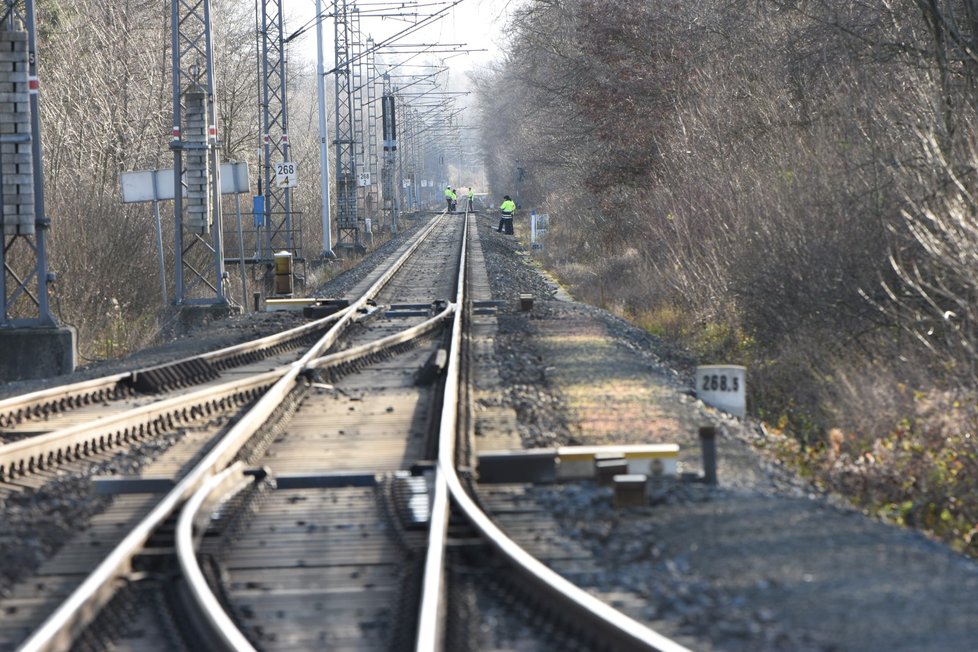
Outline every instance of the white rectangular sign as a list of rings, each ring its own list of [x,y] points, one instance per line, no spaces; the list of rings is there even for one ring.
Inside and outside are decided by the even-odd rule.
[[[249,173],[248,162],[229,162],[221,165],[221,182],[222,194],[245,194],[250,192]]]
[[[120,176],[123,203],[131,203],[172,200],[174,196],[174,170],[170,169],[124,172]],[[250,192],[248,163],[244,162],[229,162],[221,165],[221,182],[222,194],[241,194]]]
[[[706,404],[742,418],[746,415],[746,367],[733,365],[706,365],[696,367],[696,396]]]
[[[545,236],[549,228],[549,214],[537,214],[531,211],[531,218],[530,222],[531,228],[531,249],[538,250],[544,248],[539,239]]]
[[[289,188],[297,186],[297,164],[293,162],[281,162],[273,164],[274,172],[274,183],[277,188]]]
[[[369,187],[371,184],[371,176],[369,172],[362,172],[358,174],[358,183],[359,187]]]
[[[172,168],[162,170],[156,170],[125,172],[121,173],[120,178],[122,193],[122,202],[129,203],[172,200],[174,196],[174,172]]]

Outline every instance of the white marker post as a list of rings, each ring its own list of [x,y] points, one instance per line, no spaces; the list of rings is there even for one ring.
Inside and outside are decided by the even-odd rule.
[[[696,396],[708,405],[742,418],[746,416],[746,368],[738,365],[703,365],[696,368]]]

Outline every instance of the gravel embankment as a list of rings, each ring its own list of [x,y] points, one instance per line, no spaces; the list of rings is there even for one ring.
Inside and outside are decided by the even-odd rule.
[[[499,400],[516,410],[524,447],[574,443],[677,442],[685,471],[700,472],[697,427],[709,424],[719,426],[719,487],[674,483],[658,487],[649,508],[612,509],[609,489],[585,483],[536,488],[535,495],[556,514],[565,535],[590,548],[607,574],[593,580],[596,593],[622,591],[645,598],[644,607],[630,609],[629,614],[696,650],[913,651],[973,650],[978,639],[978,564],[917,533],[868,518],[837,498],[824,495],[750,445],[760,437],[754,425],[715,413],[690,396],[692,360],[616,317],[586,305],[554,299],[555,291],[530,265],[518,241],[488,229],[484,219],[480,227],[494,297],[507,301],[500,315],[496,351],[505,387]],[[537,300],[530,315],[515,311],[519,292],[533,293]]]

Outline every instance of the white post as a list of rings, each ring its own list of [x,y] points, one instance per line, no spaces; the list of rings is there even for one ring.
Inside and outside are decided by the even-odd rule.
[[[162,299],[164,307],[167,303],[167,295],[164,257],[161,228],[161,222],[159,202],[155,200],[152,203],[155,222],[157,245],[159,257],[160,278]]]
[[[319,107],[320,151],[323,239],[322,257],[330,259],[335,258],[331,243],[330,200],[329,193],[329,168],[327,138],[326,107],[324,61],[323,48],[322,13],[321,0],[316,0],[317,65],[317,87]]]
[[[240,200],[240,196],[236,185],[234,194],[237,219],[237,230],[239,245],[239,266],[242,282],[242,295],[243,299],[242,308],[242,312],[248,312],[248,300],[247,277],[243,243],[242,214]]]
[[[152,203],[155,222],[156,235],[159,260],[161,291],[163,305],[167,306],[167,296],[164,255],[162,237],[161,219],[159,205],[159,200],[160,194],[158,184],[158,171],[152,171],[153,199]]]

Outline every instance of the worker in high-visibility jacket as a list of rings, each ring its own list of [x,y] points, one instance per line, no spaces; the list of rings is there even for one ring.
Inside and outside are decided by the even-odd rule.
[[[454,206],[457,199],[457,195],[451,187],[452,186],[446,186],[444,193],[445,198],[447,203],[447,212],[454,212]]]
[[[474,207],[474,192],[470,186],[467,193],[467,201],[468,199],[467,210],[468,212],[472,212]]]
[[[502,203],[500,206],[501,216],[497,231],[503,233],[511,235],[514,233],[513,226],[513,218],[516,208],[516,204],[512,200],[509,195],[505,195]]]

